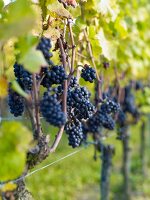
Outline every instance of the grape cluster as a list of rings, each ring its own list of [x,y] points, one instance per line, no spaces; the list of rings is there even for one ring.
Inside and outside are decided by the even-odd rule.
[[[57,95],[55,94],[51,95],[49,91],[47,92],[45,92],[40,104],[40,106],[41,112],[43,116],[46,120],[46,121],[55,126],[58,126],[59,127],[65,124],[66,122],[66,116],[62,110],[61,105],[58,101],[57,99]]]
[[[92,116],[95,110],[95,109],[94,105],[90,102],[90,94],[88,90],[84,87],[76,87],[76,88],[68,90],[67,104],[68,106],[68,112],[73,112],[75,117],[79,120],[86,119],[87,119],[91,116]]]
[[[110,115],[106,114],[102,117],[104,117],[102,124],[104,128],[105,128],[109,130],[114,130],[115,126],[115,122]]]
[[[68,106],[70,106],[74,107],[78,106],[78,104],[82,103],[83,100],[87,100],[88,101],[90,97],[91,94],[90,93],[86,88],[87,87],[77,87],[73,89],[71,91],[71,88],[68,92],[67,102]]]
[[[24,98],[14,91],[12,89],[10,84],[8,94],[8,103],[10,110],[11,113],[16,117],[21,116],[24,110]]]
[[[45,58],[48,63],[48,64],[52,64],[51,60],[50,62],[50,57],[52,57],[52,53],[50,52],[49,52],[52,46],[51,43],[50,39],[45,37],[42,37],[40,40],[39,44],[37,45],[37,49],[41,51],[43,54]]]
[[[85,100],[82,100],[82,102],[76,105],[75,109],[74,107],[74,113],[77,119],[78,118],[79,120],[83,119],[87,119],[92,116],[95,110],[95,108],[93,104],[89,101]]]
[[[49,88],[50,87],[54,84],[62,84],[65,79],[66,81],[67,77],[66,73],[63,67],[61,66],[55,65],[57,66],[53,66],[52,68],[46,68],[46,67],[42,69],[42,74],[43,72],[44,77],[41,84],[45,87]]]
[[[101,111],[101,109],[99,110],[90,118],[89,119],[87,122],[87,125],[89,129],[89,132],[96,133],[98,133],[100,128],[104,127],[105,128],[109,130],[113,130],[115,127],[115,123],[111,115],[108,114]]]
[[[143,87],[143,85],[141,81],[136,81],[135,86],[136,91],[137,90],[141,90]]]
[[[97,112],[96,114],[92,116],[92,117],[88,119],[87,123],[88,131],[92,133],[98,133],[99,131],[99,129],[102,125],[101,120],[98,115]]]
[[[85,65],[83,70],[82,68],[82,70],[81,77],[86,81],[88,81],[92,83],[95,78],[96,80],[96,74],[95,69],[94,69],[91,67],[87,65]]]
[[[134,115],[134,114],[136,111],[135,100],[134,96],[132,92],[132,89],[130,85],[129,85],[125,87],[125,95],[123,105],[123,111],[126,112],[130,113],[130,114]]]
[[[83,138],[81,142],[81,144],[86,142],[87,140],[88,133],[89,131],[87,126],[83,123],[82,122],[82,126]]]
[[[118,131],[118,135],[117,139],[121,139],[122,140],[127,136],[123,133],[127,132],[125,130],[127,127],[126,121],[127,115],[127,113],[131,114],[131,115],[134,119],[134,123],[136,123],[138,121],[139,117],[139,113],[135,104],[135,100],[134,95],[132,90],[133,86],[135,86],[134,88],[136,91],[136,85],[132,84],[135,83],[131,81],[126,87],[125,85],[124,92],[124,101],[122,103],[122,110],[119,111],[117,118]]]
[[[116,102],[110,99],[107,99],[109,100],[105,100],[107,101],[101,105],[101,109],[103,113],[109,113],[107,114],[116,113],[119,111],[120,107],[120,105]]]
[[[117,117],[117,122],[120,126],[124,126],[125,124],[126,118],[126,114],[121,110],[120,110]]]
[[[76,122],[71,122],[66,124],[65,129],[67,136],[68,134],[69,145],[73,147],[74,148],[80,146],[80,145],[82,141],[84,136],[83,135],[82,123],[78,121],[74,121]]]
[[[20,85],[24,90],[29,90],[29,92],[32,88],[33,82],[32,78],[32,74],[28,72],[28,71],[24,69],[24,67],[16,62],[14,65],[14,73],[16,77],[18,82]]]

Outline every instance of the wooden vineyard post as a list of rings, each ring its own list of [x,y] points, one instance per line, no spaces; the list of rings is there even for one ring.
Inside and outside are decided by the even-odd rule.
[[[141,171],[143,176],[147,175],[146,174],[145,167],[145,161],[146,163],[145,158],[146,160],[145,155],[145,150],[146,146],[145,142],[146,144],[145,131],[146,125],[144,121],[143,121],[141,126],[140,133],[140,152],[141,166]]]
[[[110,183],[110,176],[112,163],[112,159],[114,152],[114,147],[111,145],[106,145],[102,147],[101,156],[102,163],[101,174],[101,180],[100,184],[101,196],[101,200],[109,200]]]
[[[123,156],[122,168],[123,178],[123,188],[124,196],[124,200],[130,200],[130,179],[129,181],[130,173],[130,152],[129,143],[130,137],[128,127],[124,127],[123,136],[124,136],[122,140]]]

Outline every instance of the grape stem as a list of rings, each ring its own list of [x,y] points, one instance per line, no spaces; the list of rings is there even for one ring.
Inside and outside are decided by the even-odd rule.
[[[33,110],[29,107],[33,107],[29,105],[31,105],[31,102],[30,102],[26,100],[25,103],[27,104],[25,104],[29,117],[30,118],[32,127],[33,133],[34,138],[37,138],[35,137],[36,127],[36,122],[33,112]]]
[[[35,112],[36,126],[35,138],[38,139],[41,133],[41,129],[40,114],[40,110],[38,101],[39,97],[38,92],[39,92],[37,86],[36,78],[36,74],[35,73],[32,75],[33,81],[33,96],[34,104]]]
[[[87,59],[87,57],[83,55],[79,52],[77,52],[77,55],[83,58]]]
[[[96,72],[96,75],[98,83],[98,96],[101,100],[102,96],[101,86],[101,82],[96,66],[95,61],[93,56],[91,44],[88,38],[87,32],[85,28],[84,31],[84,33],[85,39],[87,43],[89,53],[91,60]]]
[[[52,145],[49,150],[50,153],[56,152],[55,151],[62,137],[64,129],[64,126],[62,126],[59,130],[55,137],[55,139]]]
[[[66,72],[67,69],[66,54],[65,53],[62,40],[60,37],[58,40],[61,54],[62,58],[62,59],[63,66]],[[64,82],[64,86],[63,90],[64,88],[63,95],[63,111],[66,115],[67,111],[67,80],[65,80]]]
[[[71,68],[70,72],[72,73],[74,70],[74,66],[75,58],[76,50],[75,49],[76,45],[75,45],[73,33],[71,23],[72,23],[70,18],[69,20],[68,18],[68,26],[70,34],[71,42],[72,48],[71,46],[72,50],[72,55],[71,64]]]
[[[62,126],[61,126],[56,136],[55,135],[55,139],[52,145],[49,150],[50,153],[54,152],[56,149],[62,137],[64,129],[64,125]],[[63,90],[63,98],[62,103],[63,107],[63,111],[67,116],[67,89],[68,87],[67,80],[64,81]],[[61,38],[59,38],[58,41],[59,45],[62,58],[62,59],[63,66],[65,70],[66,72],[67,64],[66,59],[66,55],[64,50],[63,43]]]

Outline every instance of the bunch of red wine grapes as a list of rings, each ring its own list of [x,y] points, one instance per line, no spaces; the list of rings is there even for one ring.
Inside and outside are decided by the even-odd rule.
[[[120,106],[117,102],[117,100],[108,93],[104,95],[103,99],[99,100],[97,105],[91,101],[91,94],[89,90],[85,87],[81,86],[78,82],[76,77],[74,74],[69,80],[68,74],[61,65],[56,65],[49,59],[53,56],[50,50],[52,46],[49,38],[42,37],[39,42],[37,49],[42,52],[47,62],[47,66],[41,68],[40,73],[36,75],[36,80],[45,88],[45,92],[39,102],[41,116],[43,116],[48,123],[54,126],[59,127],[64,126],[66,134],[68,135],[69,145],[74,148],[79,146],[85,141],[87,137],[87,133],[99,133],[103,129],[114,130],[115,126],[115,121],[114,119],[117,112],[120,111]],[[16,80],[23,90],[28,93],[32,92],[33,84],[32,74],[25,69],[21,64],[16,61],[14,65],[14,72]],[[13,90],[10,82],[8,104],[10,108],[10,112],[16,117],[20,116],[23,114],[25,106],[25,99]],[[90,83],[96,82],[96,74],[95,69],[86,64],[83,67],[80,78],[81,78]],[[67,98],[67,113],[63,112],[62,106],[63,84],[66,79],[68,81]]]
[[[130,81],[129,84],[124,87],[124,98],[121,104],[121,109],[118,114],[117,123],[118,137],[116,138],[121,140],[125,139],[126,135],[124,135],[124,131],[128,125],[130,123],[128,122],[127,121],[127,114],[130,114],[134,119],[134,124],[135,122],[136,124],[140,117],[140,112],[138,111],[138,107],[136,106],[135,101],[134,90],[142,90],[143,88],[143,86],[141,82],[139,81],[134,82]]]

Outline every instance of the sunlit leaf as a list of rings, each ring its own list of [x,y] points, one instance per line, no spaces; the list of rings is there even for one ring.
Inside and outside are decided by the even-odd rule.
[[[116,1],[112,0],[114,1],[110,0],[100,0],[100,2],[98,1],[99,2],[96,9],[99,11],[97,12],[99,12],[106,17],[106,16],[110,15],[110,16],[113,22],[115,20],[118,14],[118,11],[114,9],[113,8],[113,7],[116,3]]]
[[[125,21],[122,20],[118,18],[115,22],[115,25],[114,26],[119,34],[119,36],[123,39],[125,39],[127,37],[128,33],[127,26],[125,22]]]
[[[26,152],[29,147],[29,143],[31,140],[31,136],[32,136],[29,130],[22,124],[18,122],[12,121],[14,122],[3,122],[1,126],[0,127],[0,158],[2,165],[1,164],[0,176],[0,180],[3,181],[13,179],[18,177],[23,171],[25,166],[26,158]]]
[[[62,4],[57,1],[57,2],[50,4],[46,7],[48,8],[50,14],[53,16],[63,17],[68,18],[72,18],[71,14],[68,12],[70,11],[68,11],[64,8]]]
[[[36,48],[31,48],[24,56],[19,59],[19,63],[23,64],[23,65],[25,68],[26,69],[30,72],[32,73],[36,73],[40,71],[42,65],[43,66],[47,65],[47,64],[43,55],[41,51],[34,49]]]
[[[34,14],[31,8],[29,1],[25,0],[16,0],[15,2],[9,5],[7,9],[7,13],[6,18],[4,22],[0,24],[0,38],[3,40],[10,38],[10,37],[22,35],[29,31],[33,26],[35,21]]]
[[[0,188],[0,190],[1,192],[12,191],[15,189],[16,189],[17,185],[13,183],[9,182],[5,184],[1,187],[3,188]]]
[[[115,44],[114,45],[113,41],[111,41],[107,40],[104,34],[104,32],[102,28],[101,28],[98,34],[97,33],[97,38],[99,41],[99,43],[102,49],[102,53],[106,58],[110,60],[115,59],[116,59],[116,52],[117,50]]]

